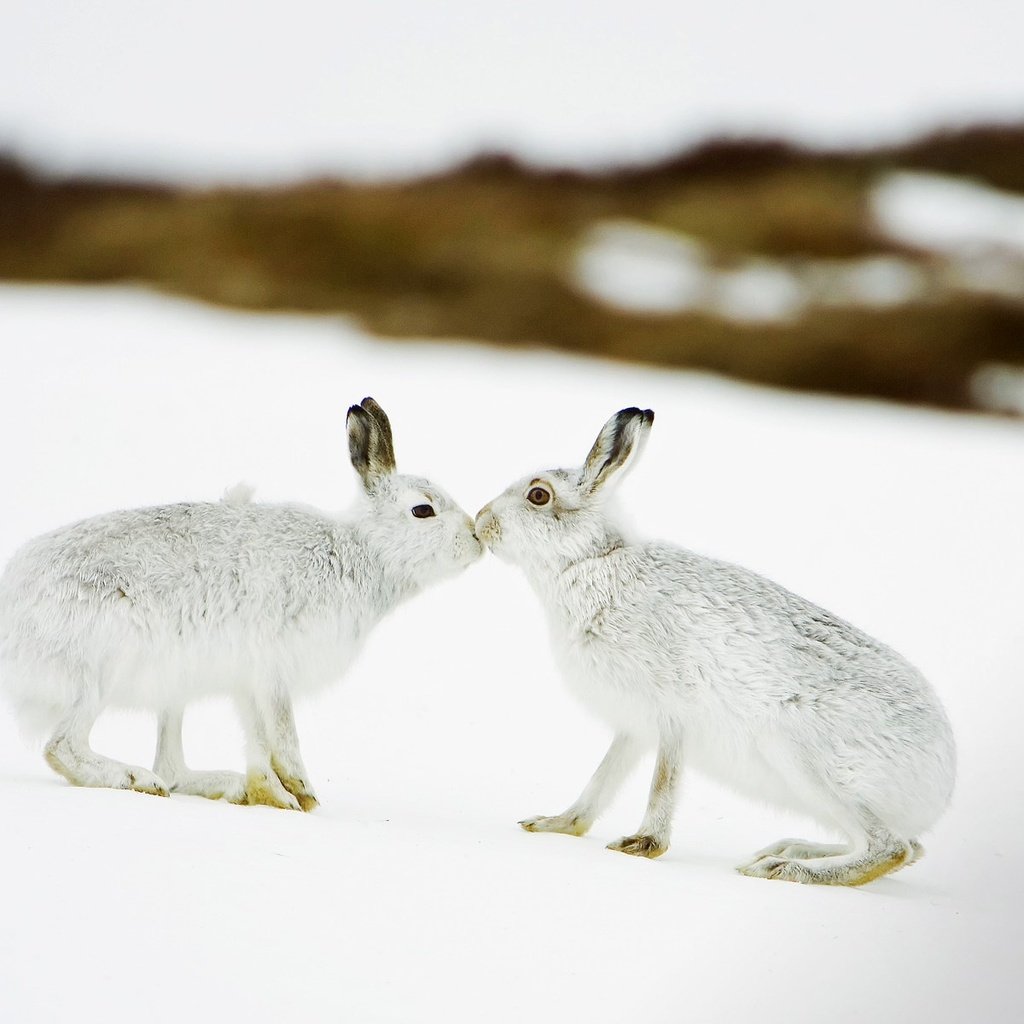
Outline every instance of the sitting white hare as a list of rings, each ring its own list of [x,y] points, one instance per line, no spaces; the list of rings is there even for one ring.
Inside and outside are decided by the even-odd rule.
[[[543,471],[519,480],[477,514],[477,535],[500,557],[521,566],[547,612],[558,658],[575,692],[614,726],[616,738],[583,793],[563,814],[520,822],[528,830],[584,835],[645,748],[656,741],[657,757],[648,807],[637,833],[610,844],[610,850],[655,858],[668,848],[675,795],[683,764],[689,763],[741,792],[811,816],[849,837],[846,846],[785,839],[756,853],[740,870],[746,875],[810,883],[859,885],[906,865],[922,854],[918,837],[938,819],[950,800],[955,774],[955,749],[949,723],[932,688],[904,658],[840,619],[750,571],[665,544],[632,542],[606,514],[602,498],[638,455],[653,422],[653,413],[630,407],[608,420],[581,469]]]
[[[346,519],[298,506],[257,504],[235,497],[220,503],[191,503],[111,513],[68,526],[31,541],[14,556],[0,581],[0,682],[25,722],[50,729],[44,755],[52,768],[76,785],[121,788],[161,795],[174,791],[247,803],[310,811],[317,803],[301,759],[290,699],[339,679],[373,626],[402,600],[431,582],[460,571],[483,553],[470,519],[441,489],[421,478],[397,475],[390,424],[382,409],[369,397],[347,412],[350,458],[362,481],[365,497],[354,516]],[[183,709],[188,702],[216,693],[233,696],[245,728],[247,773],[189,771],[184,762],[181,735]],[[117,762],[90,749],[89,734],[98,714],[109,705],[149,709],[158,713],[158,740],[154,771]]]

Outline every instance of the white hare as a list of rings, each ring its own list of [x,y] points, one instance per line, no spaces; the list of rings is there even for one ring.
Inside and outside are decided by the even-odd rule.
[[[583,835],[646,747],[658,744],[648,808],[637,833],[610,844],[609,849],[655,858],[668,848],[675,793],[683,764],[691,764],[739,791],[809,815],[848,837],[845,846],[786,839],[758,852],[739,870],[748,875],[811,883],[860,885],[909,863],[923,852],[917,838],[937,820],[950,800],[955,771],[955,750],[949,723],[931,686],[902,657],[835,616],[752,572],[662,543],[630,542],[605,512],[602,498],[637,456],[654,420],[651,410],[622,409],[605,424],[581,469],[541,471],[514,484],[477,514],[477,535],[500,557],[521,566],[546,610],[559,661],[575,692],[611,724],[616,734],[608,752],[579,798],[561,815],[523,820],[525,830]]]
[[[246,495],[229,496],[224,503],[191,503],[111,513],[63,528],[31,541],[14,556],[0,582],[0,682],[25,722],[50,729],[44,756],[53,769],[76,785],[121,788],[161,795],[173,791],[283,808],[311,810],[317,802],[300,755],[290,699],[330,683],[343,673],[371,628],[402,600],[431,582],[460,571],[483,553],[470,519],[443,491],[424,479],[396,474],[390,423],[381,408],[369,397],[347,412],[349,453],[366,491],[357,513],[347,519],[298,506],[249,503]],[[185,704],[213,693],[232,696],[245,726],[247,773],[190,771],[185,765],[180,731]],[[158,739],[154,771],[114,761],[90,749],[89,734],[98,714],[108,705],[149,709],[158,713]]]

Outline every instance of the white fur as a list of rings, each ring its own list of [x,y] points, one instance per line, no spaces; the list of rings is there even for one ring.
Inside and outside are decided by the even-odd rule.
[[[290,807],[316,804],[299,755],[290,698],[321,688],[342,675],[370,630],[395,605],[429,583],[462,570],[482,553],[470,519],[445,493],[426,480],[394,474],[392,464],[363,474],[366,493],[353,514],[345,518],[297,506],[252,504],[249,491],[235,487],[221,503],[192,503],[109,513],[33,539],[14,556],[0,581],[0,682],[24,722],[52,730],[46,753],[50,765],[75,783],[166,792],[170,789]],[[180,747],[181,713],[188,702],[216,693],[235,698],[247,736],[248,779],[226,773],[189,773]],[[161,715],[156,774],[109,760],[89,749],[88,732],[101,710],[113,706],[149,709]],[[414,518],[411,507],[430,503],[438,513],[432,518]]]
[[[646,745],[658,743],[658,758],[648,811],[638,833],[611,845],[625,852],[655,857],[668,847],[675,788],[684,761],[746,794],[811,816],[848,837],[849,846],[840,848],[788,839],[761,852],[740,871],[753,875],[808,882],[858,885],[920,856],[919,835],[932,826],[949,803],[955,775],[955,751],[950,726],[935,693],[919,672],[893,651],[842,620],[752,572],[665,544],[629,542],[604,509],[605,484],[634,460],[654,419],[651,413],[625,409],[606,424],[583,468],[542,472],[515,483],[477,515],[477,533],[497,555],[522,567],[546,610],[558,660],[574,692],[608,721],[617,735],[610,751],[582,796],[563,814],[524,821],[528,830],[585,833]],[[540,508],[525,497],[538,484],[553,496]]]

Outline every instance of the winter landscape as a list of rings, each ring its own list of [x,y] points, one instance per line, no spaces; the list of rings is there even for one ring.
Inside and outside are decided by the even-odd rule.
[[[0,386],[6,500],[0,526],[0,557],[43,529],[111,508],[217,496],[241,478],[257,485],[257,497],[344,509],[358,486],[344,450],[344,408],[371,392],[392,412],[399,467],[433,476],[471,512],[530,468],[579,462],[606,416],[626,402],[652,406],[659,417],[643,462],[622,489],[624,512],[636,530],[751,566],[856,622],[902,651],[928,675],[947,704],[961,749],[955,804],[930,837],[922,863],[859,890],[815,888],[743,878],[732,870],[748,853],[784,835],[817,835],[814,825],[741,800],[695,776],[686,778],[672,848],[658,862],[626,858],[603,847],[638,824],[649,778],[646,762],[588,838],[522,833],[518,818],[560,810],[576,794],[604,749],[607,732],[563,691],[534,598],[517,572],[490,557],[387,619],[341,686],[297,708],[300,737],[323,806],[309,815],[202,800],[72,788],[52,774],[6,712],[0,718],[0,787],[6,807],[4,928],[0,940],[0,1017],[12,1021],[229,1019],[354,1021],[588,1019],[849,1021],[883,1012],[911,1021],[1013,1020],[1019,1003],[1024,795],[1014,759],[1021,713],[1024,433],[1017,422],[775,393],[697,375],[638,369],[546,354],[380,343],[340,320],[227,313],[130,289],[2,288],[0,323],[7,365]],[[186,719],[186,751],[195,767],[241,767],[241,735],[229,707],[196,705]],[[93,746],[125,761],[151,763],[155,726],[147,716],[113,712],[99,721]]]
[[[472,514],[524,472],[580,463],[608,415],[631,404],[657,413],[649,445],[615,499],[630,530],[754,569],[879,637],[924,671],[948,710],[959,748],[957,791],[917,864],[856,889],[744,878],[734,868],[783,836],[830,840],[813,822],[746,800],[688,770],[669,851],[652,861],[604,849],[640,823],[652,771],[649,755],[587,837],[526,833],[518,820],[565,809],[608,747],[609,729],[571,698],[555,666],[541,609],[521,573],[490,555],[387,617],[338,685],[295,706],[300,740],[320,806],[309,814],[204,799],[74,787],[56,776],[0,698],[0,1023],[452,1024],[643,1020],[652,1024],[1016,1023],[1024,1000],[1024,784],[1017,762],[1024,709],[1024,68],[1018,57],[1024,13],[1000,0],[963,5],[866,0],[853,15],[805,0],[723,6],[533,0],[516,3],[263,4],[42,0],[3,11],[0,52],[0,566],[29,538],[102,511],[217,498],[244,481],[259,500],[346,510],[359,492],[344,436],[346,408],[370,394],[391,414],[399,470],[431,477]],[[243,769],[243,733],[229,703],[212,698],[187,710],[184,751],[192,768]],[[152,765],[156,722],[141,711],[107,711],[91,734],[95,749],[132,764]]]

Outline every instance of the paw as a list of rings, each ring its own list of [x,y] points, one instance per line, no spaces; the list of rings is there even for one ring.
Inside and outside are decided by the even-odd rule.
[[[298,801],[302,811],[307,812],[313,811],[320,803],[314,794],[308,792],[295,792],[293,794]]]
[[[779,856],[763,855],[749,863],[736,868],[744,876],[797,882],[806,881],[801,875],[805,869],[797,862]]]
[[[297,800],[302,811],[309,812],[315,809],[320,804],[307,780],[283,774],[278,771],[277,774],[283,787]]]
[[[317,807],[319,803],[311,785],[303,774],[295,774],[287,770],[282,763],[276,756],[271,756],[271,767],[283,786],[298,802],[301,809],[305,812],[311,811]]]
[[[166,797],[170,796],[170,790],[161,778],[147,769],[139,767],[131,767],[126,769],[116,788],[126,789],[157,796]]]
[[[574,815],[563,814],[554,816],[539,816],[522,820],[518,824],[525,830],[531,832],[547,832],[565,834],[575,836],[583,836],[589,829],[591,824]]]
[[[653,859],[658,857],[667,851],[668,845],[654,836],[646,835],[632,835],[621,838],[607,845],[607,849],[625,854]]]
[[[271,770],[250,770],[245,779],[246,785],[244,799],[238,802],[250,805],[260,805],[299,811],[301,807],[297,799],[285,789],[275,773]]]

